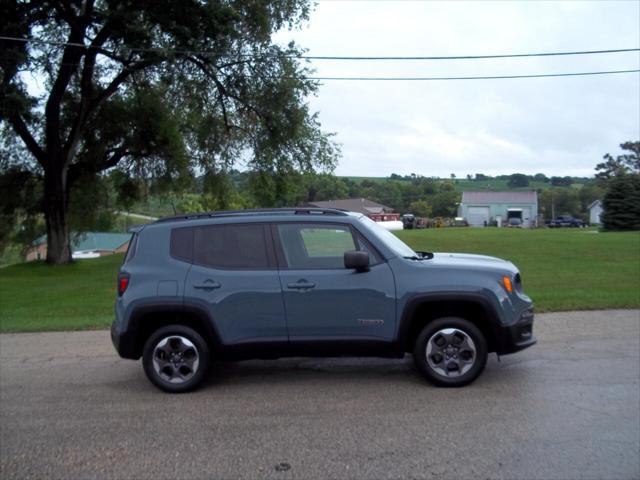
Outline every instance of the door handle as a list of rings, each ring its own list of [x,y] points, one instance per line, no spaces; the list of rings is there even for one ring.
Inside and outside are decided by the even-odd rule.
[[[210,279],[209,279],[207,280],[206,280],[202,283],[193,285],[193,288],[197,289],[206,290],[211,290],[219,288],[223,285],[217,282]]]
[[[296,282],[288,283],[287,286],[290,289],[295,289],[302,290],[311,289],[315,287],[315,283],[304,281],[300,281]]]

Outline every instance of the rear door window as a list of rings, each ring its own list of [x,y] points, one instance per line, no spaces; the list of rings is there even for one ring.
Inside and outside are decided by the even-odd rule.
[[[230,269],[270,269],[265,236],[265,227],[260,224],[229,224],[227,225],[219,225],[199,227],[194,229],[194,263],[213,268]]]

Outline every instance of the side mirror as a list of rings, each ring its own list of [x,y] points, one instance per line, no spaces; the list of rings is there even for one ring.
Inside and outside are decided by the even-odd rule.
[[[359,272],[368,271],[369,267],[370,260],[368,252],[360,251],[346,251],[344,254],[344,262],[345,268],[350,269],[354,269]]]

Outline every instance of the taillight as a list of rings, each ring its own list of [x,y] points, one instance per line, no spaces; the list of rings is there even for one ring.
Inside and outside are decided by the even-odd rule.
[[[122,296],[128,287],[130,279],[130,275],[120,272],[118,278],[118,296]]]

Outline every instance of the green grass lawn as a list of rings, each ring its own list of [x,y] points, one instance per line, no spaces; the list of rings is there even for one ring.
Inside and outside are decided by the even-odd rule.
[[[593,230],[575,229],[542,229],[538,230],[485,228],[486,229],[449,228],[445,229],[416,230],[399,232],[399,236],[416,250],[440,252],[461,252],[491,255],[507,259],[513,262],[521,270],[524,290],[535,302],[537,311],[550,311],[640,307],[640,232],[621,232],[599,233]]]
[[[448,228],[399,232],[399,236],[417,250],[477,253],[497,256],[511,260],[522,270],[524,290],[535,300],[537,311],[546,311],[640,307],[640,232],[624,233],[592,233],[586,230],[570,229],[541,230]],[[0,269],[0,332],[107,328],[112,320],[117,270],[122,261],[122,254],[98,259],[77,261],[73,265],[52,268],[40,263],[18,264]]]
[[[123,259],[123,253],[102,258],[77,261],[70,265],[55,267],[50,267],[41,262],[23,263],[10,266],[0,269],[0,332],[55,330],[72,330],[102,328],[108,327],[112,321],[117,271]]]

